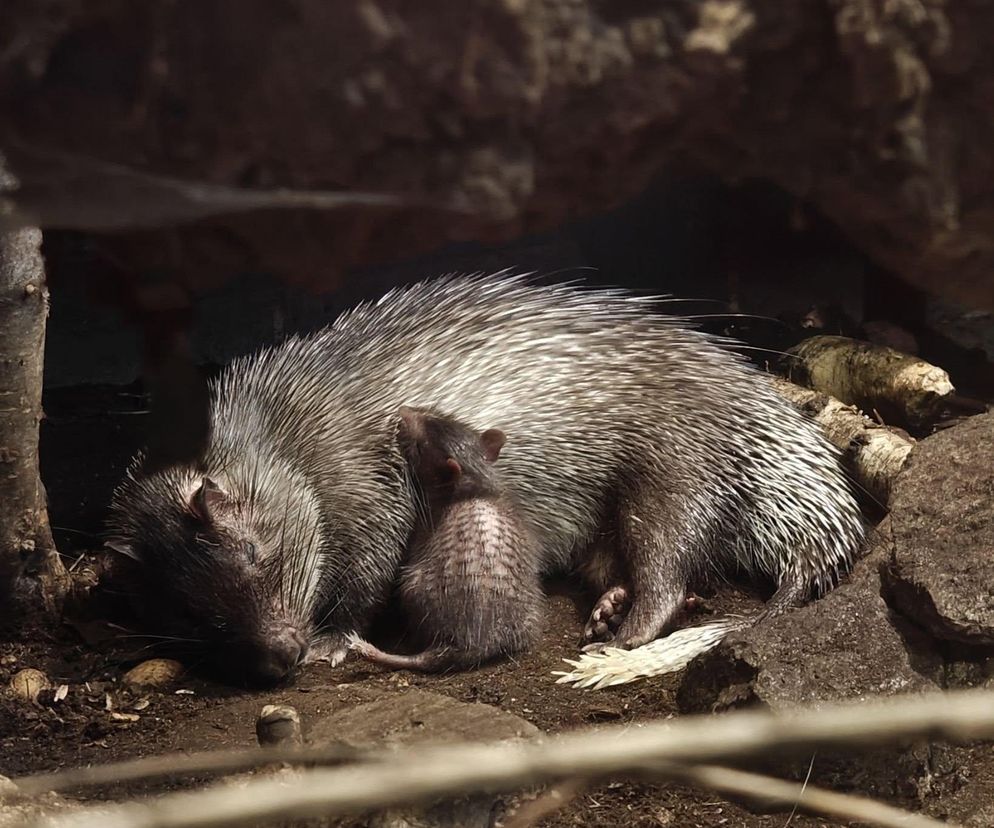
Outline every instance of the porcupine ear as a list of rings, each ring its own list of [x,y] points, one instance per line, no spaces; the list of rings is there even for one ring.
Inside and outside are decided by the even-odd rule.
[[[398,408],[398,415],[400,419],[400,423],[399,434],[402,439],[409,442],[415,442],[424,438],[424,416],[410,407],[405,405]]]
[[[480,440],[484,453],[485,460],[490,463],[494,463],[499,457],[502,449],[506,442],[506,436],[504,432],[498,429],[490,429],[482,433]]]
[[[211,521],[215,513],[228,502],[228,496],[210,477],[204,477],[200,486],[191,497],[189,505],[192,512],[201,520],[207,522]]]
[[[122,538],[110,537],[103,542],[105,547],[115,552],[138,562],[140,559],[131,543]]]

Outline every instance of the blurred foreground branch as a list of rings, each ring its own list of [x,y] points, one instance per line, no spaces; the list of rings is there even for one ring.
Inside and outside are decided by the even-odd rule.
[[[825,706],[777,715],[766,712],[745,712],[716,717],[698,716],[634,726],[605,727],[562,735],[543,743],[464,744],[410,749],[371,756],[369,760],[344,767],[304,770],[291,779],[261,778],[235,788],[222,785],[199,791],[168,794],[156,800],[87,809],[37,824],[78,828],[184,828],[221,826],[348,814],[438,799],[483,790],[514,790],[539,783],[565,779],[595,779],[623,775],[644,775],[646,770],[683,781],[695,774],[695,783],[729,790],[743,778],[729,775],[733,772],[680,767],[774,755],[787,755],[827,749],[860,749],[934,738],[961,743],[994,738],[994,692],[964,691],[893,699],[881,702]],[[909,813],[906,825],[916,825]],[[773,797],[783,799],[786,788]],[[798,801],[805,802],[795,785]]]

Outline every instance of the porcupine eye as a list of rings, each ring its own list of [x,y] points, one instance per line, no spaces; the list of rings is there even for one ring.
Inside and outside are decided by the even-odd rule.
[[[244,552],[250,563],[255,564],[257,557],[257,553],[256,546],[251,542],[246,542],[244,546]]]

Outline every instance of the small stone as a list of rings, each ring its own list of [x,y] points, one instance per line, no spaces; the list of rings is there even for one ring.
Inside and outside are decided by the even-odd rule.
[[[123,677],[124,684],[131,686],[137,686],[155,688],[163,688],[175,682],[185,672],[181,662],[169,659],[151,659],[140,664],[128,671]]]
[[[266,705],[262,710],[256,722],[256,732],[258,741],[261,746],[287,745],[298,745],[302,743],[301,726],[299,714],[293,707],[282,705]]]
[[[662,826],[669,826],[675,824],[675,815],[671,810],[661,807],[651,810],[651,816],[655,821],[655,825]]]
[[[9,686],[11,692],[23,699],[33,702],[37,701],[39,693],[52,687],[48,678],[42,671],[32,668],[27,668],[19,671],[10,679]]]

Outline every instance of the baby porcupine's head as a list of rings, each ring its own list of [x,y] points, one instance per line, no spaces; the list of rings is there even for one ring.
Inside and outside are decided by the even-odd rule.
[[[230,471],[211,474],[191,469],[170,469],[146,476],[133,471],[114,495],[106,545],[124,556],[124,580],[138,615],[158,634],[207,669],[250,684],[274,684],[288,678],[304,658],[314,631],[314,604],[319,574],[320,517],[314,504],[289,497],[289,482],[253,469],[248,475]]]
[[[426,409],[403,406],[398,412],[400,417],[399,439],[402,450],[430,507],[443,506],[451,502],[471,498],[492,496],[498,493],[499,486],[497,474],[493,467],[506,441],[504,433],[496,428],[480,432],[451,417]]]

